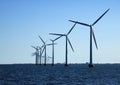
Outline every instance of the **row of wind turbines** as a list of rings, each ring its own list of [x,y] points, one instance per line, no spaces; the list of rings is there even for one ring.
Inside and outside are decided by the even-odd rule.
[[[93,30],[93,26],[107,13],[110,9],[107,9],[98,19],[91,24],[83,23],[78,21],[70,20],[69,21],[74,23],[74,24],[70,30],[69,30],[67,34],[52,33],[48,33],[51,35],[59,36],[53,40],[51,39],[49,40],[53,43],[49,44],[45,44],[47,43],[39,36],[39,37],[43,44],[41,47],[37,46],[38,47],[32,46],[30,47],[32,47],[37,51],[33,54],[36,56],[36,64],[40,64],[41,66],[41,59],[43,56],[44,60],[44,65],[46,65],[46,58],[50,58],[51,57],[47,57],[46,52],[46,47],[52,45],[52,67],[54,64],[54,45],[56,45],[55,41],[61,38],[61,37],[65,37],[65,66],[68,66],[68,44],[69,44],[73,52],[74,52],[74,50],[69,38],[68,37],[68,36],[76,25],[77,24],[83,25],[89,27],[90,29],[90,61],[88,66],[91,67],[93,67],[93,63],[92,58],[93,60],[92,52],[93,54],[92,49],[92,41],[93,43],[92,39],[93,39],[97,50],[98,48],[95,36],[95,34]],[[41,55],[44,53],[44,56]]]

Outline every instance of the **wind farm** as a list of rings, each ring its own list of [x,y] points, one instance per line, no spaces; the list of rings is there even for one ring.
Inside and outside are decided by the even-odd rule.
[[[90,61],[88,66],[91,68],[92,66],[93,68],[93,59],[92,52],[93,54],[92,47],[92,39],[94,39],[94,44],[95,42],[96,49],[98,49],[98,47],[96,39],[95,34],[93,30],[93,26],[107,13],[110,9],[107,9],[96,21],[89,25],[89,24],[84,23],[76,21],[70,20],[69,21],[74,23],[74,24],[70,30],[69,30],[67,34],[52,33],[48,33],[51,35],[60,36],[57,38],[53,40],[51,38],[50,41],[52,41],[52,44],[46,44],[44,40],[39,36],[39,37],[43,43],[44,44],[45,56],[44,54],[45,60],[45,64],[43,65],[46,65],[46,46],[48,45],[52,45],[52,65],[54,65],[54,41],[58,40],[59,39],[64,36],[65,38],[65,66],[68,66],[68,44],[69,44],[73,52],[74,52],[74,50],[69,38],[68,37],[68,36],[74,28],[76,25],[76,24],[80,24],[85,26],[90,27]]]
[[[101,0],[98,1],[94,0],[90,1],[84,0],[74,0],[76,1],[68,0],[56,0],[49,1],[43,0],[34,0],[36,1],[30,0],[0,0],[0,12],[1,10],[0,17],[0,85],[119,85],[120,83],[120,44],[120,31],[119,27],[120,17],[120,11],[119,0],[115,1]]]

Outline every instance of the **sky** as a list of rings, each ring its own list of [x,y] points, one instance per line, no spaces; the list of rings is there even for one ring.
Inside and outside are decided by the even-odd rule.
[[[74,20],[91,24],[109,8],[111,8],[110,9],[106,15],[99,21],[93,26],[93,30],[94,30],[98,46],[98,51],[95,47],[94,41],[93,44],[93,63],[120,63],[120,26],[119,28],[120,20],[120,0],[0,0],[0,64],[5,64],[26,63],[35,63],[35,56],[31,56],[35,51],[35,49],[31,48],[31,45],[36,46],[40,46],[43,44],[42,43],[38,37],[40,35],[46,43],[51,43],[49,39],[54,39],[58,36],[49,35],[49,33],[59,33],[66,34],[70,29],[73,25],[73,23],[68,21],[69,20]],[[77,24],[70,34],[67,36],[69,37],[75,51],[73,53],[68,44],[68,63],[84,63],[89,62],[89,37],[90,33],[89,27],[87,27]],[[65,61],[65,37],[63,37],[56,41],[57,45],[55,47],[55,63],[64,63]],[[50,46],[48,47],[47,48],[47,55],[51,57],[51,46]]]

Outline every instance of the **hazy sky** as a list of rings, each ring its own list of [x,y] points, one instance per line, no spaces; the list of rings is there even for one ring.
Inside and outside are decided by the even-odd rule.
[[[35,61],[35,56],[31,56],[31,54],[36,51],[34,49],[30,47],[32,45],[36,46],[40,45],[41,47],[42,43],[38,37],[39,34],[47,43],[50,43],[49,39],[53,39],[57,37],[55,36],[49,35],[49,33],[67,33],[69,30],[73,25],[74,24],[68,21],[69,19],[87,23],[91,24],[103,13],[109,8],[110,8],[109,12],[93,27],[96,37],[99,49],[97,51],[93,42],[93,62],[96,63],[120,63],[120,25],[119,27],[120,21],[120,0],[0,0],[0,64],[22,63],[34,63]],[[73,53],[68,44],[69,53],[68,60],[69,63],[82,63],[89,62],[89,28],[81,25],[76,25],[76,26],[72,31],[69,36],[69,37],[74,48],[75,52],[74,51]],[[63,36],[62,38],[55,42],[58,44],[55,47],[55,63],[64,63],[65,61],[65,39]],[[51,56],[51,47],[47,47],[47,55]]]

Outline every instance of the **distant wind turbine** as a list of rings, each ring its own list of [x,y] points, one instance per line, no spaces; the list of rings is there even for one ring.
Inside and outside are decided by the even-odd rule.
[[[40,66],[42,64],[41,61],[42,56],[44,49],[43,47],[45,46],[43,44],[40,48],[39,46],[39,50],[40,62]]]
[[[45,56],[45,60],[44,63],[45,61],[44,65],[46,65],[46,60],[47,56],[46,55],[46,46],[53,45],[51,44],[46,44],[44,40],[39,36],[40,39],[43,43],[43,47],[44,45],[43,51],[45,51],[44,58]]]
[[[45,61],[44,65],[46,65],[46,44],[44,40],[39,36],[39,37],[42,42],[44,46],[45,54],[44,55],[45,59],[44,63]]]
[[[36,56],[35,62],[37,66],[38,65],[39,53],[39,49],[37,45],[37,47],[33,46],[30,46],[36,50],[37,51],[34,53],[32,54]]]
[[[52,43],[52,66],[54,66],[54,47],[55,43],[54,42],[61,37],[63,36],[59,36],[59,37],[53,40],[51,38],[50,40]]]
[[[61,34],[51,33],[49,34],[54,35],[61,36],[59,38],[63,36],[65,36],[66,40],[65,39],[66,44],[65,48],[66,46],[65,50],[66,48],[65,53],[65,66],[68,66],[68,42],[70,46],[73,52],[74,52],[74,50],[70,41],[68,37],[68,36],[74,27],[75,27],[76,23],[75,23],[72,28],[71,28],[67,34]]]
[[[79,24],[90,27],[90,62],[89,67],[93,67],[92,56],[92,35],[94,40],[97,50],[98,48],[95,36],[94,32],[92,28],[92,26],[94,26],[106,13],[111,9],[107,9],[94,23],[89,25],[89,24],[84,23],[76,21],[70,20],[68,21]]]

